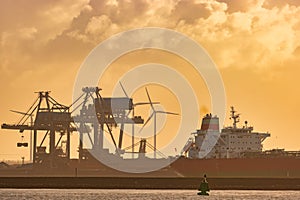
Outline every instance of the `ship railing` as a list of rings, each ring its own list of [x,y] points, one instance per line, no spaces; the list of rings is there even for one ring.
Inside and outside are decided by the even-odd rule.
[[[275,158],[286,157],[299,158],[300,160],[300,151],[285,151],[282,149],[273,149],[275,150],[270,150],[262,152],[243,152],[241,155],[241,157],[248,158]]]

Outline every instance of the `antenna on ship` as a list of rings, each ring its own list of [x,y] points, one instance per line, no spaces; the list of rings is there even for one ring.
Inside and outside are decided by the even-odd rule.
[[[235,129],[238,127],[236,125],[239,121],[240,114],[234,114],[237,112],[235,111],[233,106],[231,106],[231,112],[230,110],[231,114],[230,120],[231,119],[233,119],[233,128]]]

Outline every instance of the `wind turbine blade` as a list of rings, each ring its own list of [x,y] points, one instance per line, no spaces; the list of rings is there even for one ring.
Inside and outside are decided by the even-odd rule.
[[[145,88],[149,102],[153,110],[155,110],[150,97],[149,93],[147,89],[147,87],[145,87]]]
[[[129,98],[129,97],[121,82],[119,82],[120,85],[126,97]]]
[[[144,128],[151,119],[153,117],[154,113],[155,112],[153,112],[146,121],[143,125],[139,132],[140,134]]]
[[[160,113],[174,115],[180,115],[177,113],[170,112],[160,111],[156,111],[156,113]]]

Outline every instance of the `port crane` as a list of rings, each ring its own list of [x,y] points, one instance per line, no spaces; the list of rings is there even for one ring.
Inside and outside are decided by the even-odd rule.
[[[37,92],[38,97],[26,112],[12,111],[23,115],[20,121],[15,124],[9,124],[5,123],[1,125],[1,129],[8,129],[17,130],[22,134],[25,130],[29,130],[33,132],[33,141],[30,141],[33,165],[43,165],[51,167],[55,167],[56,163],[67,163],[70,159],[70,134],[75,131],[79,132],[79,160],[87,159],[91,156],[89,149],[83,147],[83,142],[87,137],[90,142],[92,150],[98,152],[103,150],[103,142],[104,132],[109,133],[112,142],[115,148],[115,153],[120,155],[126,152],[129,148],[122,148],[124,129],[125,124],[131,124],[133,128],[132,133],[132,145],[130,146],[132,155],[134,155],[134,147],[140,144],[139,153],[145,155],[147,146],[156,153],[156,144],[153,146],[147,143],[146,139],[142,139],[136,144],[134,140],[134,124],[144,124],[144,119],[140,116],[135,116],[134,107],[142,105],[150,105],[153,110],[153,105],[160,102],[152,102],[146,89],[149,102],[143,102],[133,103],[133,99],[128,96],[122,84],[120,84],[126,97],[102,97],[100,93],[101,88],[97,87],[84,87],[81,94],[70,106],[66,106],[58,102],[50,96],[50,91],[43,91]],[[115,127],[120,124],[120,129],[118,145],[113,133],[113,127]],[[49,136],[49,143],[45,144],[47,136]],[[155,114],[161,112],[154,110]],[[79,113],[73,114],[79,109]]]
[[[71,114],[68,106],[63,105],[59,103],[53,98],[49,95],[51,91],[40,91],[37,98],[31,106],[26,113],[22,113],[23,115],[20,121],[16,124],[8,124],[4,123],[1,127],[3,129],[8,129],[19,130],[20,134],[27,130],[33,131],[33,149],[32,147],[33,163],[36,164],[41,164],[49,166],[54,167],[55,161],[64,162],[70,159],[70,136],[71,132],[76,131]],[[43,138],[38,146],[38,136],[43,133],[44,134]],[[44,144],[44,142],[49,134],[49,144]],[[60,147],[65,143],[65,150]],[[30,117],[32,122],[26,123]],[[32,118],[35,112],[35,119]],[[63,141],[62,138],[66,138]]]
[[[33,124],[33,119],[34,115],[32,114],[30,114],[23,112],[12,110],[10,110],[11,112],[23,115],[24,116],[30,116],[30,124]],[[29,141],[30,148],[30,160],[32,163],[32,135],[33,133],[31,129],[30,132],[30,140],[29,138],[30,142]],[[17,143],[18,148],[19,147],[22,146],[27,147],[28,145],[28,143],[24,143],[23,140],[21,143]],[[24,137],[22,134],[22,138]]]
[[[135,116],[129,117],[129,113],[133,110],[136,105],[133,103],[133,99],[128,97],[102,97],[100,93],[101,89],[97,87],[86,87],[82,89],[83,94],[74,102],[80,105],[75,106],[74,110],[81,107],[80,113],[73,117],[75,122],[77,122],[78,130],[80,135],[79,154],[79,159],[88,159],[89,154],[87,150],[83,148],[84,134],[87,134],[91,144],[94,151],[98,151],[103,149],[103,134],[105,131],[109,133],[112,142],[115,147],[117,154],[121,154],[125,152],[122,148],[124,129],[124,124],[143,124],[144,120],[139,116]],[[120,129],[118,144],[115,139],[112,131],[112,127],[116,127],[119,123]],[[91,134],[87,127],[91,124],[94,128],[93,132],[94,134],[93,140]],[[88,103],[90,99],[93,103]],[[80,99],[83,99],[80,104]]]

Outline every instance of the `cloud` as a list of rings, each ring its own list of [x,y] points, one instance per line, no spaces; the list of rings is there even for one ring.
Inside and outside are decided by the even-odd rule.
[[[177,30],[195,39],[208,49],[220,67],[249,67],[262,68],[271,67],[273,62],[280,62],[290,58],[295,50],[299,45],[299,27],[295,27],[300,21],[299,13],[300,9],[293,1],[288,1],[284,6],[280,6],[277,1],[265,0],[229,1],[225,0],[213,1],[201,0],[189,1],[183,0],[181,1],[139,1],[138,3],[134,1],[122,1],[114,2],[110,1],[100,4],[93,1],[90,4],[93,11],[89,14],[88,21],[86,16],[79,16],[85,18],[85,23],[70,32],[69,36],[78,38],[86,42],[91,42],[95,45],[112,35],[119,32],[128,30],[132,28],[151,26],[158,26]],[[272,7],[267,8],[264,6],[273,2]]]
[[[174,7],[172,10],[171,17],[174,19],[172,20],[178,21],[182,20],[188,23],[192,23],[196,20],[200,18],[205,18],[209,17],[210,13],[209,9],[208,8],[205,4],[200,2],[198,3],[196,3],[192,1],[186,0],[182,0],[184,1],[179,1]]]
[[[298,0],[283,0],[285,1],[279,0],[265,0],[263,6],[268,9],[271,9],[275,7],[280,8],[281,8],[288,5],[290,6],[294,6],[299,7],[300,5],[300,1]]]
[[[64,31],[68,25],[72,23],[73,19],[80,14],[80,12],[86,8],[88,0],[79,0],[75,1],[67,0],[56,1],[54,2],[50,0],[43,1],[27,0],[18,0],[13,2],[8,0],[2,0],[0,8],[0,35],[1,41],[0,45],[1,51],[0,59],[1,57],[0,68],[10,72],[17,70],[20,72],[23,70],[35,68],[40,65],[35,63],[41,59],[39,57],[44,48],[47,48],[48,42],[52,39],[54,39]]]
[[[280,63],[293,57],[293,53],[300,43],[300,34],[298,25],[300,21],[300,7],[292,6],[288,4],[282,8],[274,7],[268,9],[263,7],[265,1],[247,1],[248,4],[241,1],[237,2],[233,1],[221,1],[227,4],[227,10],[212,10],[210,16],[206,19],[198,19],[192,24],[182,22],[177,25],[176,29],[185,33],[197,40],[207,48],[220,67],[245,67],[258,69],[267,68],[277,65],[276,63]]]
[[[265,0],[242,0],[244,1],[236,0],[217,0],[218,2],[222,2],[227,4],[228,8],[228,12],[230,13],[241,12],[248,12],[252,10],[254,10],[258,8],[262,7],[262,5],[264,5]],[[270,0],[272,1],[274,0]]]
[[[104,15],[103,15],[96,17],[92,17],[87,25],[85,32],[87,33],[94,34],[102,34],[106,29],[110,27],[112,23],[108,16]]]
[[[101,42],[114,34],[134,28],[150,26],[155,26],[177,30],[193,38],[206,48],[216,62],[219,67],[249,67],[258,69],[271,67],[276,63],[281,63],[292,58],[298,50],[300,45],[300,1],[289,0],[285,1],[271,0],[247,0],[243,1],[237,0],[167,0],[163,1],[155,0],[143,0],[139,1],[127,0],[116,1],[112,0],[99,1],[95,0],[82,0],[74,1],[70,0],[50,1],[18,0],[17,4],[7,0],[3,0],[0,9],[1,53],[0,57],[1,61],[0,65],[2,69],[10,70],[29,67],[28,64],[37,66],[49,58],[53,63],[55,59],[65,62],[79,60],[86,56],[91,49]],[[11,58],[19,58],[17,60]]]

